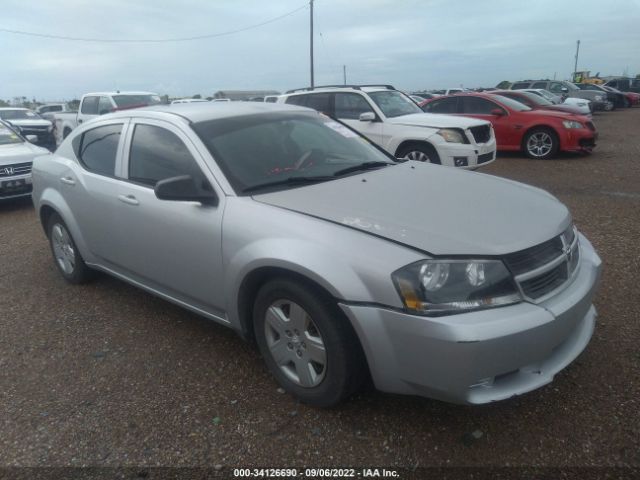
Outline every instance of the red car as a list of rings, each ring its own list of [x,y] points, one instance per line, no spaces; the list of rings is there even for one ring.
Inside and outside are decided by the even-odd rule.
[[[597,134],[595,127],[588,117],[550,110],[534,110],[519,102],[501,95],[478,93],[465,93],[452,96],[446,96],[424,101],[420,105],[426,113],[469,116],[490,121],[494,127],[498,150],[503,151],[522,151],[531,158],[545,159],[554,157],[558,151],[579,152],[586,153],[591,152],[595,145]]]

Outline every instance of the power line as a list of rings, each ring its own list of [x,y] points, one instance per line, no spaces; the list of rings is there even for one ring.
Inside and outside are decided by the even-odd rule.
[[[266,25],[292,15],[310,6],[306,3],[305,5],[281,15],[270,19],[260,23],[237,29],[223,32],[202,35],[189,37],[184,37],[161,39],[105,39],[93,38],[73,37],[38,33],[25,31],[0,28],[0,32],[28,36],[71,41],[110,43],[158,43],[181,42],[199,40],[231,35]]]

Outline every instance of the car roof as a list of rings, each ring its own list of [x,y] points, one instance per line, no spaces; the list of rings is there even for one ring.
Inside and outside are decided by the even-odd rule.
[[[108,95],[159,95],[155,92],[141,91],[104,91],[102,92],[92,92],[84,94],[83,96]]]
[[[383,91],[399,91],[394,88],[388,88],[391,86],[387,86],[380,84],[382,85],[366,85],[360,86],[356,85],[338,86],[320,86],[311,88],[291,90],[285,93],[283,96],[291,95],[310,94],[321,92],[346,91],[351,92],[366,92],[364,93]]]
[[[292,112],[318,114],[317,110],[281,103],[243,102],[191,102],[167,105],[157,105],[136,109],[124,110],[107,115],[111,118],[129,117],[147,113],[153,116],[164,116],[168,114],[176,115],[194,123],[225,118],[230,118],[248,115],[256,115],[266,113]]]

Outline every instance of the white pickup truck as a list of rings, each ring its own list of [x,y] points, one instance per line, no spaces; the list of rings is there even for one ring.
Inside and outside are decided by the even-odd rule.
[[[54,128],[56,145],[60,144],[76,126],[104,114],[127,109],[143,107],[162,103],[161,97],[155,93],[149,92],[117,92],[100,92],[88,93],[82,96],[80,104],[79,111],[75,112],[58,113],[53,115]]]

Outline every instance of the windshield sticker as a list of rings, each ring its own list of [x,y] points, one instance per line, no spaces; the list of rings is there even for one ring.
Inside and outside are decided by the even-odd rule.
[[[355,138],[359,136],[344,126],[334,121],[328,121],[324,123],[326,125],[346,138]]]

